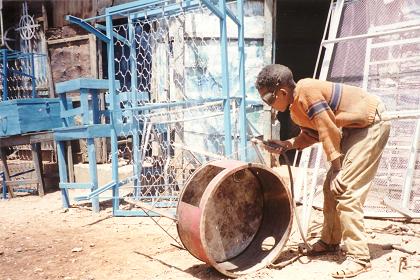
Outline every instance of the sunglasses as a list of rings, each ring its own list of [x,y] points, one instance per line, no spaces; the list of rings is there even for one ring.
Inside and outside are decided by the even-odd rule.
[[[268,105],[270,106],[274,103],[276,99],[276,95],[275,94],[276,90],[272,91],[274,92],[268,92],[261,96],[261,97],[263,101],[264,102]]]

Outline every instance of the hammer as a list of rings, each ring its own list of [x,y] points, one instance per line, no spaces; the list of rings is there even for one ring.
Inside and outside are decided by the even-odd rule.
[[[382,244],[382,249],[385,250],[389,250],[393,249],[398,250],[402,252],[407,253],[412,255],[416,253],[416,251],[410,250],[407,249],[402,247],[401,245],[393,244],[384,244],[383,246]]]

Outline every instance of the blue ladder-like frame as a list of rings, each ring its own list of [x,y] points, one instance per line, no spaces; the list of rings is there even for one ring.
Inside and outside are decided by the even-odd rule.
[[[109,124],[100,124],[101,116],[106,113],[99,110],[98,96],[100,92],[109,90],[109,81],[96,79],[76,79],[56,84],[56,92],[60,98],[60,103],[61,111],[60,115],[63,124],[63,128],[54,129],[54,138],[57,144],[57,154],[59,166],[60,186],[62,193],[63,207],[67,208],[70,207],[68,189],[88,189],[92,192],[98,192],[98,181],[96,159],[96,150],[94,140],[95,138],[111,136],[112,126]],[[68,183],[67,167],[65,155],[65,141],[79,139],[86,139],[88,147],[89,170],[90,182],[84,183]],[[71,92],[80,92],[80,107],[76,108],[70,108],[67,103],[68,98],[67,94]],[[99,212],[99,199],[97,195],[91,197],[93,212]],[[82,116],[82,125],[73,125],[74,116]],[[91,106],[89,106],[89,95],[91,98]]]

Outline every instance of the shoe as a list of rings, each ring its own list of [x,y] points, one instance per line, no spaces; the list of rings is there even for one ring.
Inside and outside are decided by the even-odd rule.
[[[312,249],[305,251],[307,252],[302,252],[304,255],[309,256],[319,256],[333,253],[337,253],[340,249],[340,245],[338,244],[328,244],[323,241],[324,240],[319,239],[319,240],[315,242],[312,246]]]
[[[357,261],[352,258],[347,258],[341,265],[339,269],[331,274],[332,277],[337,279],[341,279],[354,277],[364,272],[370,271],[372,268],[370,261],[370,260],[361,261]]]

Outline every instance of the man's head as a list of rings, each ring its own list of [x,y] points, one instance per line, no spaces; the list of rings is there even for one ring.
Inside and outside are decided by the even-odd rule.
[[[282,112],[286,110],[289,104],[293,103],[293,91],[295,87],[295,84],[291,70],[287,67],[283,65],[277,64],[272,64],[264,67],[259,73],[256,80],[255,85],[263,101],[277,110]]]

